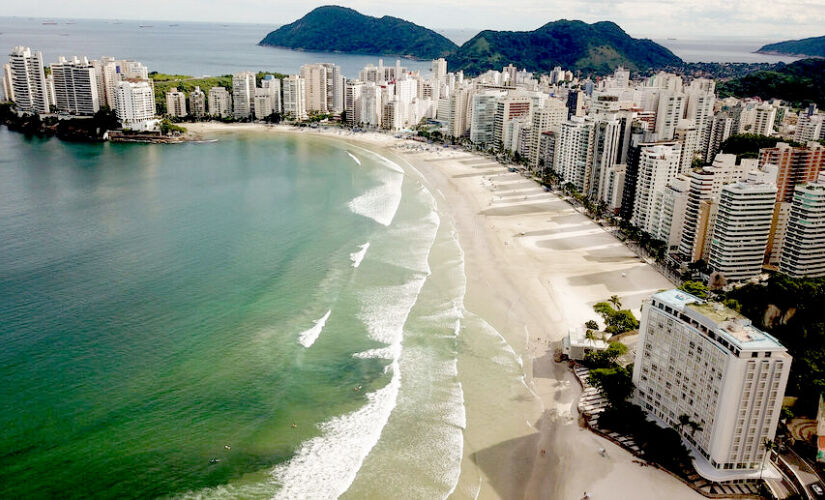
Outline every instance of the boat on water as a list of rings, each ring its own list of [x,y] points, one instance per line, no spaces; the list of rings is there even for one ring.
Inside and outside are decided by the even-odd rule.
[[[153,28],[153,25],[139,25],[139,28]]]
[[[52,21],[45,21],[40,24],[44,25],[56,25],[59,23]]]

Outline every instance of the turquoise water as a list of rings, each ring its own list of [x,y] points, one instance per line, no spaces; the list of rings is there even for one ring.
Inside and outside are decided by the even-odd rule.
[[[388,487],[430,498],[446,496],[455,486],[461,461],[464,408],[456,361],[464,291],[460,249],[448,226],[439,219],[432,197],[417,180],[387,160],[343,142],[304,136],[223,134],[217,142],[176,145],[88,145],[25,137],[0,128],[0,440],[0,497],[127,498],[168,496],[321,498],[374,496]]]

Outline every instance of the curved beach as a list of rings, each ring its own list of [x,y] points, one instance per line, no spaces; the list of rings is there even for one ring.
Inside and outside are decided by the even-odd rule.
[[[595,318],[591,305],[617,294],[626,306],[637,311],[643,298],[672,284],[605,230],[556,195],[487,158],[460,151],[445,150],[380,134],[353,134],[347,131],[239,124],[196,123],[187,125],[192,136],[205,137],[224,131],[259,133],[301,133],[322,135],[382,154],[407,169],[407,176],[420,181],[435,197],[441,216],[452,224],[464,255],[466,280],[465,308],[471,317],[466,318],[458,367],[467,412],[461,475],[452,498],[581,498],[586,490],[592,498],[674,499],[703,498],[687,486],[664,472],[634,463],[632,455],[579,425],[576,404],[581,388],[565,365],[553,361],[553,349],[571,327]],[[473,338],[477,331],[490,331],[511,349],[521,373],[517,380],[498,381],[484,358],[473,354]],[[599,456],[599,447],[607,450],[606,457]]]

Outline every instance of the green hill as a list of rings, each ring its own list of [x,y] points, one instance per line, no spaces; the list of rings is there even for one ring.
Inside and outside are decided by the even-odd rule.
[[[300,19],[269,33],[258,45],[273,46],[299,50],[401,56],[423,59],[432,59],[446,56],[458,48],[454,43],[438,33],[423,27],[398,18],[387,16],[379,18],[364,15],[352,9],[336,6],[323,6],[315,9]]]
[[[600,22],[589,24],[581,21],[559,20],[545,25],[532,32],[483,31],[467,42],[453,55],[448,59],[451,71],[463,70],[472,76],[491,69],[498,69],[509,64],[535,72],[546,72],[557,66],[585,73],[608,74],[621,65],[632,71],[637,71],[666,66],[681,65],[683,61],[666,48],[650,40],[632,38],[613,22]]]
[[[742,77],[719,83],[717,87],[717,91],[721,97],[759,97],[763,99],[779,98],[797,106],[802,106],[812,102],[816,103],[821,107],[825,107],[825,59],[805,59],[789,64],[777,64],[774,69],[754,72]]]
[[[766,45],[760,48],[757,52],[771,54],[784,54],[808,57],[825,57],[825,36],[821,36],[795,40],[785,41]]]

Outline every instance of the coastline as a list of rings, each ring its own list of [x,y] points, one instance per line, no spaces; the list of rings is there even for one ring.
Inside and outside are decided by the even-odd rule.
[[[675,499],[702,498],[698,493],[663,471],[637,466],[631,454],[579,425],[576,405],[581,389],[566,365],[553,362],[553,347],[571,328],[596,317],[591,305],[616,293],[637,314],[642,298],[671,284],[609,233],[554,194],[485,157],[373,133],[354,134],[346,130],[302,129],[281,125],[199,123],[189,125],[189,134],[201,139],[222,132],[293,133],[318,134],[370,149],[398,162],[428,188],[437,201],[439,212],[451,220],[464,254],[467,285],[464,307],[493,326],[522,361],[524,381],[534,400],[522,402],[516,394],[488,394],[514,410],[505,425],[485,426],[483,401],[474,401],[472,391],[467,391],[467,424],[461,476],[453,498],[580,498],[585,490],[594,498]],[[607,450],[605,458],[598,454],[599,447]]]

